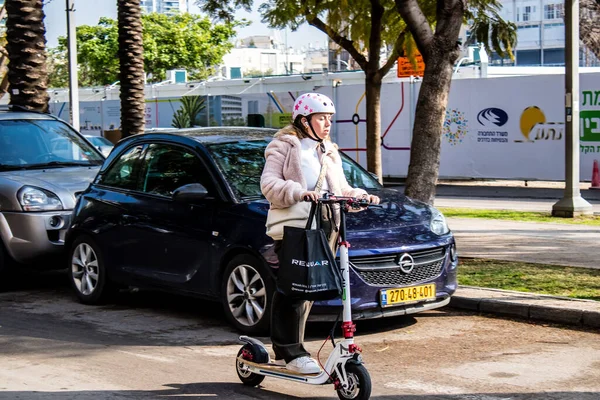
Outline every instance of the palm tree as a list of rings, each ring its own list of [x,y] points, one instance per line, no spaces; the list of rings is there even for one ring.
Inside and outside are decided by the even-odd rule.
[[[600,17],[600,0],[581,0],[580,5],[580,38],[588,49],[600,60],[600,26],[597,21]]]
[[[172,126],[176,128],[187,128],[199,125],[198,117],[200,113],[206,106],[204,103],[206,101],[200,96],[183,96],[180,100],[181,106],[174,114],[172,122]]]
[[[42,0],[6,0],[5,5],[7,13],[6,28],[7,49],[9,59],[8,80],[10,87],[10,104],[22,106],[36,111],[47,112],[48,108],[49,96],[47,92],[48,73],[46,67],[46,46],[43,4]]]
[[[120,80],[121,122],[122,136],[125,137],[144,132],[145,124],[145,99],[144,88],[145,84],[143,50],[143,43],[141,13],[140,0],[117,0],[118,10],[118,34],[120,69]]]

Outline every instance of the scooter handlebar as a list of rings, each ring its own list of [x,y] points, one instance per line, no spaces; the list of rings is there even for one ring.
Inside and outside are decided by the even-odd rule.
[[[381,207],[380,205],[376,205],[371,203],[368,199],[342,196],[329,195],[325,195],[315,201],[322,203],[333,203],[346,204],[350,207],[356,209],[371,207]],[[303,200],[307,202],[312,201],[311,196],[304,196]]]

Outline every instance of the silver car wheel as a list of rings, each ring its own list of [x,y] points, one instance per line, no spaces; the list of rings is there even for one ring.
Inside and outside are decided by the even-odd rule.
[[[72,278],[77,289],[82,294],[88,296],[92,294],[98,285],[99,275],[98,257],[92,247],[86,243],[80,243],[73,252],[71,265],[72,271]]]
[[[226,293],[228,305],[231,313],[238,322],[245,326],[254,326],[263,318],[267,304],[267,291],[263,280],[259,272],[252,266],[245,264],[235,267],[227,279],[227,286]]]

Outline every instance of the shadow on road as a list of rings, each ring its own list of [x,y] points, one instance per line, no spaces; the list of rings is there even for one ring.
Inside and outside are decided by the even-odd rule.
[[[91,346],[86,351],[101,350],[107,345],[156,345],[163,346],[176,345],[200,346],[237,344],[239,334],[228,324],[221,303],[157,291],[121,292],[107,303],[99,306],[87,306],[78,302],[71,288],[65,271],[44,272],[24,270],[10,274],[10,279],[0,281],[0,318],[3,322],[2,334],[8,337],[20,337],[22,343],[5,350],[10,353],[31,352],[50,352],[62,350],[69,343],[78,343]],[[403,329],[418,323],[412,315],[388,318],[357,321],[357,336]],[[325,340],[334,326],[333,322],[308,322],[305,340]],[[49,339],[56,342],[45,349],[27,342],[35,343],[39,339]],[[338,339],[342,337],[340,322],[337,322],[334,338]],[[268,345],[272,342],[268,337],[258,337]]]
[[[62,290],[68,287],[69,283],[67,277],[66,270],[58,270],[44,271],[23,267],[14,267],[13,269],[3,272],[0,276],[0,293],[16,292],[26,290]]]
[[[337,399],[337,395],[329,396],[316,396],[311,394],[311,388],[306,386],[305,395],[300,397],[287,395],[269,390],[263,387],[255,388],[245,386],[239,383],[216,382],[216,383],[169,384],[166,389],[159,390],[103,391],[62,391],[58,392],[14,391],[8,391],[0,392],[0,399],[45,400],[66,400],[70,399],[83,400],[109,399],[113,400],[142,398],[146,399],[161,398],[177,399],[218,398],[242,400],[247,399],[316,399]],[[517,400],[598,400],[598,393],[588,392],[542,392],[540,393],[472,393],[440,395],[424,394],[417,395],[399,393],[394,395],[370,396],[374,400],[502,400],[506,399]]]

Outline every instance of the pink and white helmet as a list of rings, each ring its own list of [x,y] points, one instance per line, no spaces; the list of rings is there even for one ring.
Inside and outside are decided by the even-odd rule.
[[[295,100],[292,118],[294,121],[299,115],[308,116],[315,113],[328,113],[332,114],[336,113],[334,104],[330,98],[320,93],[307,93],[300,96]]]

